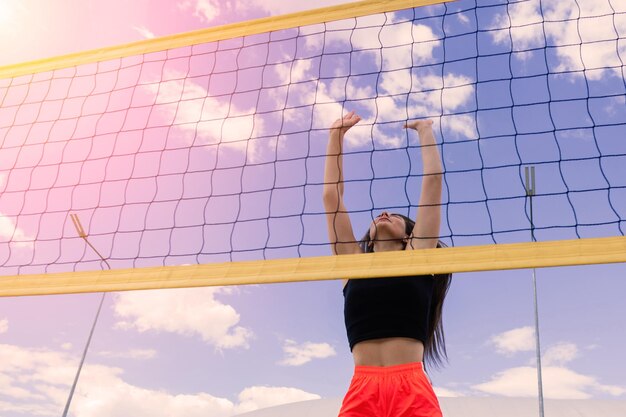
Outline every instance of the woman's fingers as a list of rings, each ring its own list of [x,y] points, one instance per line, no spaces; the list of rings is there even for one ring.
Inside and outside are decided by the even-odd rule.
[[[433,120],[429,119],[419,119],[421,120],[417,120],[405,123],[403,126],[405,128],[409,128],[417,130],[428,127],[432,126],[433,122]]]
[[[352,111],[350,112],[344,116],[344,120],[348,120],[348,121],[352,120],[356,118],[356,119],[360,119],[361,118],[357,115],[356,115],[354,111]]]
[[[356,115],[355,111],[350,111],[341,118],[336,120],[330,128],[341,128],[342,131],[346,131],[357,123],[361,120],[360,116]]]
[[[355,114],[355,111],[352,111],[345,115],[344,117],[344,126],[348,127],[352,127],[362,119],[359,116]]]

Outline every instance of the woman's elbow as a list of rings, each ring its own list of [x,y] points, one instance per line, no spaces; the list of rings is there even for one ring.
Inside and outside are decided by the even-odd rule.
[[[328,187],[330,188],[325,188],[323,192],[323,200],[324,204],[326,207],[331,206],[336,206],[340,199],[338,191],[336,189],[332,189],[332,187]]]

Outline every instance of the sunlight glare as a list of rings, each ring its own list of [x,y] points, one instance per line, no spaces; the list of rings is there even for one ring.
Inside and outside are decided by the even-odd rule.
[[[6,24],[10,22],[14,16],[14,10],[11,4],[10,0],[0,0],[0,25],[4,26]]]

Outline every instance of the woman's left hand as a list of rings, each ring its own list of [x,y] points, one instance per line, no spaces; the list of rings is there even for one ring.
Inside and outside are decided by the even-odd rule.
[[[354,110],[345,115],[340,119],[336,120],[331,126],[331,130],[339,130],[344,135],[347,131],[361,120],[361,117],[356,114]]]

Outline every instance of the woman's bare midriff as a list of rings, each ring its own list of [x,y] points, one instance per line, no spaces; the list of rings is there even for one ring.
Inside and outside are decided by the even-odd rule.
[[[352,352],[354,360],[356,366],[376,366],[381,367],[392,366],[423,361],[424,347],[422,342],[414,339],[407,338],[393,337],[363,341],[356,344],[353,348]]]

